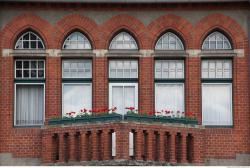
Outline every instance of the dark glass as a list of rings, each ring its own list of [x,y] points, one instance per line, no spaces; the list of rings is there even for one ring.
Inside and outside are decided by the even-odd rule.
[[[37,68],[37,61],[31,61],[31,68]]]
[[[43,49],[43,46],[41,42],[39,40],[38,42],[38,49]]]
[[[38,61],[38,68],[44,68],[44,61]]]
[[[23,41],[23,48],[25,49],[29,49],[29,41]]]
[[[44,77],[44,71],[43,70],[39,70],[38,73],[38,77],[41,77],[39,78]]]
[[[31,42],[31,47],[32,49],[36,49],[36,41],[31,41],[30,44]]]
[[[31,77],[37,77],[37,71],[35,70],[31,70]]]
[[[17,78],[21,78],[22,76],[22,70],[16,70],[16,76]]]
[[[23,40],[29,40],[29,33],[23,36]]]
[[[29,65],[29,61],[23,61],[23,68],[30,68]]]
[[[22,66],[22,61],[16,61],[16,68],[20,68],[21,70]]]
[[[29,70],[24,70],[23,72],[25,73],[23,75],[25,76],[22,76],[26,78],[29,77]]]
[[[30,34],[31,41],[32,40],[36,40],[36,36],[34,34]]]

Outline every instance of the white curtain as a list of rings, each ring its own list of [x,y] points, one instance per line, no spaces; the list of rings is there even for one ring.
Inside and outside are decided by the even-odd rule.
[[[184,112],[184,84],[180,84],[164,83],[158,83],[160,84],[156,84],[155,91],[155,101],[156,111],[167,110],[178,112],[176,111]]]
[[[109,96],[113,96],[111,98],[111,103],[113,103],[109,106],[113,107],[117,107],[117,113],[121,114],[125,114],[128,110],[124,108],[129,107],[133,107],[137,108],[137,94],[136,87],[134,84],[133,86],[131,85],[119,84],[121,85],[111,85],[111,95]]]
[[[44,116],[44,86],[42,85],[23,85],[19,84],[21,85],[16,85],[16,118],[15,125],[20,126],[37,125],[41,125],[43,124]]]
[[[92,89],[91,84],[63,84],[63,115],[66,115],[66,113],[71,112],[76,112],[76,114],[79,114],[81,109],[85,108],[89,110],[92,108]]]
[[[232,85],[229,83],[221,84],[223,83],[217,84],[207,83],[202,85],[202,121],[203,125],[232,125]]]

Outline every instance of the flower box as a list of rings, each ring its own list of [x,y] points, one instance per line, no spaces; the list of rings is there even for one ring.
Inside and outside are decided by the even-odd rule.
[[[198,123],[198,121],[194,119],[182,118],[174,118],[163,116],[145,116],[137,114],[126,114],[124,117],[125,120],[133,121],[144,122],[150,123],[152,122],[169,123],[177,123],[188,124],[192,124],[197,125]]]
[[[122,115],[117,114],[113,114],[113,113],[111,114],[107,114],[92,116],[87,116],[87,115],[85,116],[73,118],[74,117],[70,118],[54,119],[49,120],[49,125],[56,125],[63,124],[68,125],[66,124],[81,123],[87,123],[98,122],[113,121],[117,121],[122,120]]]

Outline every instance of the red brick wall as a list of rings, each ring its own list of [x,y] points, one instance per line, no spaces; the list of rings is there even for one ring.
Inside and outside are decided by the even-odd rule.
[[[244,57],[240,57],[234,58],[233,89],[233,96],[234,128],[207,128],[205,132],[204,144],[205,152],[205,157],[222,158],[230,158],[234,157],[236,153],[250,153],[250,121],[249,110],[248,47],[248,41],[246,33],[240,25],[234,19],[219,13],[215,13],[204,17],[197,23],[193,24],[184,18],[171,14],[162,16],[153,20],[149,25],[145,25],[137,18],[126,14],[116,15],[112,17],[103,23],[98,25],[92,19],[77,14],[69,15],[62,18],[55,24],[50,23],[44,19],[31,13],[21,13],[19,16],[14,18],[4,26],[0,33],[0,49],[12,49],[16,39],[20,34],[28,28],[32,29],[38,33],[43,39],[47,49],[60,49],[65,38],[70,32],[76,29],[81,31],[86,34],[92,43],[94,49],[107,49],[111,39],[117,31],[124,29],[130,32],[137,39],[140,49],[148,49],[153,50],[155,43],[159,36],[167,30],[175,31],[183,40],[187,50],[192,49],[200,49],[202,42],[209,32],[216,28],[221,30],[231,37],[234,49],[244,49]],[[0,58],[0,86],[1,90],[0,113],[0,152],[9,152],[18,157],[41,157],[41,132],[40,128],[13,128],[14,101],[14,74],[13,69],[14,57],[1,57]],[[61,116],[61,58],[55,55],[55,57],[46,57],[46,122],[51,118]],[[193,111],[201,124],[201,106],[200,57],[189,57],[185,59],[186,73],[185,91],[186,97],[186,111]],[[153,57],[139,57],[139,109],[141,113],[153,111],[154,107],[154,61]],[[93,57],[93,108],[108,107],[108,59],[105,57]],[[54,10],[65,8],[68,9],[73,6],[63,7],[59,5]],[[144,10],[143,6],[138,5],[136,9]],[[188,9],[196,10],[195,6],[190,5]],[[180,6],[174,10],[185,8],[184,6]],[[17,4],[11,8],[20,8]],[[43,5],[35,7],[43,9]],[[130,7],[126,6],[126,10],[130,11]],[[45,5],[44,8],[54,9]],[[144,9],[153,9],[147,6]],[[92,5],[90,9],[96,9]],[[99,5],[98,10],[103,9]],[[219,8],[214,6],[213,9]],[[121,6],[119,9],[124,10]],[[131,10],[135,8],[131,6]]]

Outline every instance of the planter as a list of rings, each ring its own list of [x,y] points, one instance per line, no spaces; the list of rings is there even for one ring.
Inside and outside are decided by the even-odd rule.
[[[57,125],[62,124],[66,125],[76,123],[87,123],[98,122],[113,121],[117,121],[122,120],[122,115],[116,114],[103,114],[105,115],[93,116],[86,116],[74,118],[67,118],[57,119],[53,119],[49,120],[48,124],[51,125]]]
[[[188,124],[192,124],[197,125],[198,123],[198,121],[194,119],[180,118],[174,118],[162,116],[163,117],[155,116],[143,116],[135,114],[126,114],[128,115],[124,115],[124,119],[127,120],[132,121],[145,122],[149,123],[153,122],[168,123],[177,123]]]

